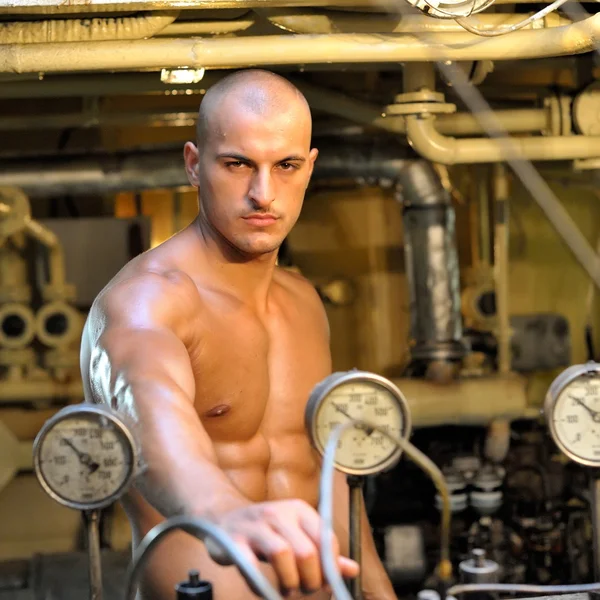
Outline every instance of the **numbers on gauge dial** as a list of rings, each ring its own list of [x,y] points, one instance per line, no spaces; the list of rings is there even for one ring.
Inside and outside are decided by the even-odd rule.
[[[553,418],[557,437],[564,447],[574,454],[586,460],[600,462],[600,379],[579,378],[568,385],[560,394],[555,403],[553,414]]]
[[[334,429],[351,419],[364,420],[380,427],[396,437],[401,437],[403,429],[403,412],[397,400],[387,389],[371,383],[357,382],[349,382],[336,388],[324,399],[317,412],[316,419],[316,436],[320,447],[325,448],[330,435]],[[342,435],[338,443],[335,460],[339,466],[356,469],[366,469],[382,463],[397,451],[397,447],[388,437],[377,431],[360,428],[349,428]]]
[[[66,501],[83,504],[97,502],[109,497],[119,491],[128,479],[131,472],[133,459],[130,445],[121,431],[105,418],[95,420],[79,417],[74,417],[57,422],[45,436],[40,449],[40,470],[42,476],[52,491]]]

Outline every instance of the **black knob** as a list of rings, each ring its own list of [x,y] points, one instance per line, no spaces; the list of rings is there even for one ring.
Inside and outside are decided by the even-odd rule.
[[[180,583],[175,586],[175,590],[177,593],[177,600],[186,600],[193,599],[212,600],[213,596],[212,589],[212,585],[210,582],[200,580],[198,570],[191,570],[189,573],[189,577],[188,581]]]

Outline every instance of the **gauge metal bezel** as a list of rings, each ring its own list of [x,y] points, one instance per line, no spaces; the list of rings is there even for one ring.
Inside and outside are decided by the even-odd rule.
[[[379,375],[365,371],[354,370],[350,371],[333,373],[315,386],[310,395],[305,411],[305,426],[313,446],[323,457],[325,450],[319,441],[316,429],[318,413],[323,403],[334,390],[349,383],[362,383],[373,384],[389,392],[396,402],[402,417],[402,428],[401,437],[406,440],[410,437],[412,430],[412,424],[410,410],[407,399],[397,386],[387,379]],[[336,469],[349,475],[366,476],[384,471],[395,465],[401,457],[402,449],[397,447],[395,451],[383,461],[375,465],[364,468],[357,468],[349,467],[335,463]]]
[[[38,480],[46,493],[57,502],[63,505],[77,510],[86,511],[104,508],[110,505],[123,495],[131,483],[139,466],[139,451],[133,434],[131,430],[117,413],[105,405],[100,405],[83,403],[69,406],[62,409],[44,423],[33,443],[33,456],[34,470]],[[127,475],[123,482],[116,491],[109,496],[92,502],[80,502],[71,500],[60,495],[44,475],[41,462],[41,452],[45,441],[49,433],[61,422],[81,418],[96,421],[106,418],[114,426],[124,443],[128,446],[131,457],[131,461]]]
[[[578,379],[586,377],[591,378],[596,378],[600,381],[600,364],[591,361],[582,365],[574,365],[566,369],[554,379],[546,395],[543,410],[544,415],[551,437],[560,450],[569,458],[575,462],[586,466],[595,467],[600,467],[600,457],[596,460],[587,459],[580,456],[563,443],[558,434],[554,417],[554,411],[558,400],[566,388]]]

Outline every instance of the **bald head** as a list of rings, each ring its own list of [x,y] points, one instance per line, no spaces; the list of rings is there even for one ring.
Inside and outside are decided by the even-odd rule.
[[[236,72],[227,76],[209,89],[201,102],[197,124],[197,146],[202,147],[211,136],[220,134],[222,119],[229,120],[233,113],[248,113],[267,119],[272,116],[288,113],[307,129],[309,139],[311,132],[311,117],[309,105],[302,93],[290,82],[277,74],[262,70],[250,69]]]

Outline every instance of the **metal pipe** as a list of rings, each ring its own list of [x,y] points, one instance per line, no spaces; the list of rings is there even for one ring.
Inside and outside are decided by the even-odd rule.
[[[527,378],[512,374],[505,376],[495,376],[458,379],[442,386],[426,380],[409,378],[395,379],[394,382],[406,397],[411,410],[412,423],[416,427],[429,427],[441,425],[486,425],[497,419],[513,420],[523,418],[539,418],[539,410],[527,406]]]
[[[145,15],[133,17],[77,19],[52,19],[30,22],[6,22],[0,23],[0,44],[24,44],[58,42],[73,42],[141,39],[155,35],[176,19],[178,12],[157,12]]]
[[[200,83],[195,84],[175,85],[162,82],[158,73],[126,73],[66,75],[52,75],[41,79],[37,78],[3,82],[0,86],[0,98],[38,98],[89,97],[155,93],[171,94],[175,92],[184,95],[188,91],[202,93],[209,87],[221,79],[226,73],[215,71],[207,71]]]
[[[452,19],[438,19],[422,14],[370,14],[368,18],[361,14],[355,14],[316,9],[306,9],[302,12],[292,9],[280,8],[278,9],[264,9],[257,11],[266,17],[272,24],[288,32],[309,34],[344,33],[418,33],[441,32],[461,32],[465,30]],[[524,18],[535,13],[511,14],[500,13],[496,14],[481,14],[477,16],[476,26],[483,30],[494,29],[520,23]],[[527,28],[555,27],[571,24],[571,20],[555,13],[551,13],[534,24],[529,24]]]
[[[494,193],[494,275],[496,286],[495,292],[498,328],[498,371],[502,374],[510,373],[511,365],[509,298],[509,260],[508,237],[509,213],[509,184],[505,165],[501,163],[496,163],[493,171]]]
[[[26,232],[49,249],[49,283],[51,287],[57,290],[64,290],[66,280],[64,250],[58,236],[51,230],[37,221],[33,220],[28,220],[26,226]]]
[[[409,142],[416,152],[428,160],[448,165],[466,163],[483,163],[500,162],[506,160],[506,149],[501,140],[491,139],[457,139],[440,134],[435,125],[435,117],[428,115],[411,115],[406,117],[407,135]],[[592,158],[600,156],[600,136],[573,135],[573,136],[514,137],[509,139],[515,153],[515,158],[533,160],[567,160],[581,158]]]
[[[86,14],[99,12],[140,11],[164,10],[171,8],[179,10],[194,9],[211,9],[215,10],[232,9],[262,8],[266,6],[279,7],[330,7],[334,6],[347,7],[366,7],[372,10],[387,13],[399,10],[395,0],[378,0],[375,6],[371,0],[194,0],[73,0],[66,4],[63,0],[0,0],[0,13],[19,14],[39,14],[52,15],[70,13],[82,13]],[[497,3],[526,3],[527,0],[496,0]]]
[[[102,570],[100,546],[99,521],[99,510],[83,511],[85,523],[86,521],[87,534],[89,573],[89,587],[90,591],[89,600],[102,600],[103,596],[102,577]]]
[[[151,189],[179,188],[190,186],[183,166],[181,148],[173,149],[150,152],[104,154],[43,159],[35,158],[24,160],[5,160],[0,175],[0,186],[8,185],[20,188],[31,198],[53,197],[68,194],[102,194]],[[354,139],[351,144],[316,143],[320,150],[312,180],[342,178],[349,179],[397,179],[401,169],[407,165],[407,148],[391,140],[368,140]]]
[[[82,382],[79,380],[66,383],[62,383],[51,379],[37,380],[22,380],[0,379],[0,404],[4,405],[9,404],[16,404],[26,402],[34,402],[41,401],[45,402],[55,400],[78,400],[83,399],[83,391]]]
[[[235,38],[187,39],[155,39],[145,40],[42,44],[0,46],[0,72],[12,73],[150,69],[186,66],[190,68],[231,68],[274,65],[405,62],[479,60],[502,60],[578,54],[593,50],[600,33],[600,13],[572,25],[540,30],[516,31],[508,37],[483,38],[470,33],[394,34],[343,34],[309,35],[253,36]]]
[[[67,3],[63,0],[0,0],[0,13],[19,14],[41,14],[48,15],[81,13],[86,14],[102,12],[120,12],[151,11],[174,9],[179,10],[209,10],[246,9],[272,7],[329,7],[333,6],[352,7],[368,7],[372,9],[373,5],[370,0],[71,0]],[[382,12],[388,12],[397,10],[397,3],[393,0],[378,0],[376,8]]]
[[[594,576],[597,582],[600,580],[600,477],[593,475],[591,479],[590,488],[590,508],[592,519],[593,530],[592,534],[593,538]]]
[[[438,368],[430,369],[437,362],[450,362],[460,360],[467,352],[462,342],[462,326],[460,296],[460,277],[455,238],[455,215],[450,195],[442,185],[439,176],[431,164],[425,161],[412,161],[400,173],[399,181],[403,206],[404,240],[406,271],[410,297],[411,335],[411,355],[413,360],[427,364],[427,374],[434,376]]]
[[[349,557],[357,563],[362,569],[362,533],[361,529],[362,515],[363,497],[364,477],[348,476],[347,478],[349,490]],[[362,600],[362,579],[360,570],[358,576],[349,580],[349,590],[353,600]]]
[[[159,37],[175,37],[186,36],[209,35],[219,35],[239,32],[247,29],[256,23],[255,18],[239,18],[241,19],[221,20],[193,21],[184,21],[172,23],[153,35]]]

